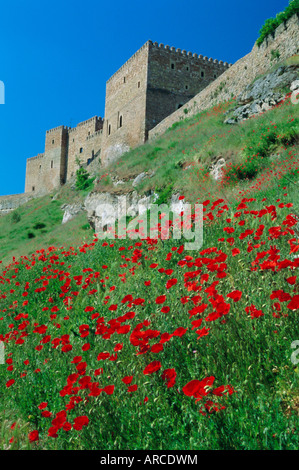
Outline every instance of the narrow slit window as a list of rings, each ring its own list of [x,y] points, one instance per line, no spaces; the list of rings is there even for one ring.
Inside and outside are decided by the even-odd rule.
[[[54,163],[52,159],[51,164],[51,169],[53,169]]]
[[[119,121],[119,127],[122,127],[123,120],[122,116],[120,116]]]

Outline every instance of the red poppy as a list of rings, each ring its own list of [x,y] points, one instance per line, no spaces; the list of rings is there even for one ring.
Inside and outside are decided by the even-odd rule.
[[[39,434],[37,430],[33,430],[35,431],[30,432],[28,436],[30,441],[30,442],[34,442],[39,440]]]
[[[159,361],[153,361],[144,369],[143,374],[146,375],[151,374],[157,371],[161,368],[161,362]]]

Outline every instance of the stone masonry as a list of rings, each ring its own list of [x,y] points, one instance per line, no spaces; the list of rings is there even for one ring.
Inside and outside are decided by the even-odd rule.
[[[166,117],[181,107],[229,68],[230,64],[172,47],[147,41],[106,83],[105,118],[95,117],[78,124],[74,129],[62,126],[46,131],[45,152],[27,160],[25,194],[47,194],[63,185],[73,177],[78,167],[78,158],[85,167],[98,156],[101,160],[102,164],[106,165],[117,159],[122,154],[130,149],[142,144],[147,140],[150,130]]]
[[[46,132],[45,152],[27,160],[25,193],[30,196],[49,193],[67,182],[74,176],[78,166],[78,158],[82,166],[87,166],[96,158],[100,158],[101,164],[105,166],[119,158],[124,152],[160,135],[168,129],[174,122],[196,113],[240,94],[255,78],[264,73],[273,65],[273,51],[282,60],[298,53],[299,35],[298,15],[295,15],[285,23],[280,25],[259,47],[255,44],[252,51],[233,65],[155,42],[148,41],[106,82],[105,118],[95,117],[78,124],[75,128],[60,126]]]
[[[259,47],[255,44],[251,52],[239,60],[212,83],[188,102],[185,107],[187,112],[187,116],[191,116],[209,108],[222,102],[227,101],[243,92],[243,90],[259,76],[267,72],[271,67],[275,65],[271,51],[275,52],[279,51],[279,61],[282,61],[294,55],[297,55],[299,51],[299,20],[298,15],[293,15],[287,22],[282,24],[277,27],[274,34],[266,38]],[[152,140],[165,132],[173,123],[186,118],[185,110],[179,109],[167,117],[149,132],[149,140]]]

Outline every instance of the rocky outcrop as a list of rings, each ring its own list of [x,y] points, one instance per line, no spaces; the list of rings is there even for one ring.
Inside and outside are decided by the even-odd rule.
[[[228,69],[203,90],[196,95],[182,107],[177,110],[163,120],[155,127],[149,131],[149,140],[152,141],[165,132],[174,123],[192,116],[210,108],[215,105],[231,100],[232,97],[237,96],[243,91],[246,86],[250,84],[259,76],[268,72],[274,64],[272,51],[279,55],[279,60],[283,61],[299,52],[299,24],[298,15],[295,14],[285,22],[278,26],[273,34],[266,38],[260,46],[254,45],[251,52],[239,60]]]
[[[294,91],[298,80],[296,80],[299,74],[299,66],[283,66],[272,72],[258,79],[252,84],[246,87],[244,91],[237,98],[238,105],[234,110],[224,122],[228,124],[235,124],[269,110],[280,102],[285,96],[287,92]]]
[[[222,177],[222,168],[225,166],[226,162],[224,158],[223,157],[219,157],[214,163],[211,163],[210,172],[211,175],[214,180],[220,180]]]
[[[89,223],[96,232],[105,231],[118,220],[124,217],[135,217],[144,213],[149,209],[150,205],[154,203],[158,199],[158,195],[151,191],[145,196],[139,196],[136,191],[134,191],[125,195],[117,195],[106,192],[107,193],[92,193],[87,196],[84,206],[87,213]]]
[[[71,220],[81,212],[84,210],[84,205],[80,203],[77,203],[69,205],[66,204],[62,205],[61,208],[64,212],[62,223],[63,224],[64,224]]]
[[[145,179],[149,177],[152,177],[155,173],[154,171],[150,170],[147,172],[143,172],[140,174],[133,180],[132,185],[134,187],[135,187],[139,184]]]
[[[18,194],[20,195],[1,196],[0,199],[0,216],[8,213],[18,208],[27,202],[32,199],[32,197],[24,194]]]
[[[141,196],[135,191],[128,194],[119,196],[109,193],[92,193],[86,198],[84,206],[87,213],[89,223],[96,233],[108,231],[109,226],[114,226],[115,222],[125,217],[134,218],[145,213],[152,205],[156,203],[158,199],[158,195],[151,190],[146,196]],[[181,200],[179,194],[173,194],[169,203],[169,211],[179,214],[183,211],[185,202]]]

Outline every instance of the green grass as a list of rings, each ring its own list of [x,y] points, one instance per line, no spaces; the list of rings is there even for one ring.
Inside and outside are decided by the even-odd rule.
[[[82,227],[86,225],[87,219],[86,213],[80,214],[68,223],[62,226],[63,211],[61,209],[61,205],[67,202],[71,202],[71,196],[78,196],[67,188],[60,195],[60,199],[54,200],[50,196],[34,199],[22,206],[18,209],[4,216],[0,217],[0,259],[5,263],[11,262],[13,257],[19,258],[22,255],[27,255],[35,251],[36,249],[51,245],[69,245],[73,243],[79,244],[88,232]],[[69,195],[64,194],[70,191]],[[17,220],[16,218],[16,212],[18,215]]]
[[[299,402],[298,365],[291,363],[291,343],[299,338],[297,310],[288,308],[289,300],[298,296],[298,274],[294,266],[298,236],[292,214],[299,213],[298,182],[298,107],[289,101],[258,117],[232,127],[224,125],[224,113],[236,105],[234,100],[175,124],[160,138],[128,153],[99,176],[98,191],[117,190],[132,190],[130,179],[143,171],[155,169],[155,176],[141,182],[137,189],[141,193],[152,189],[159,193],[159,204],[167,202],[172,192],[179,191],[191,202],[205,202],[204,244],[199,250],[183,251],[184,240],[124,240],[92,241],[84,213],[62,226],[62,204],[83,201],[88,191],[76,193],[68,184],[56,194],[31,201],[13,213],[0,218],[0,257],[3,261],[0,279],[0,338],[5,341],[5,365],[0,365],[0,448],[28,449],[181,450],[233,449],[248,450],[298,449],[298,414]],[[184,393],[184,386],[192,380],[202,380],[207,377],[216,377],[212,389],[224,385],[233,386],[234,393],[219,396],[209,393],[198,401]],[[226,178],[216,183],[209,175],[210,162],[220,155],[227,159]],[[59,427],[56,437],[50,437],[58,413],[66,410],[71,429]],[[176,369],[176,384],[168,389],[161,373],[168,369]],[[160,361],[162,369],[148,375],[142,372],[152,361]],[[86,416],[90,423],[79,431],[72,426],[78,416]],[[244,310],[253,304],[264,315],[254,319]],[[224,305],[230,305],[229,311],[217,318],[210,315]],[[28,433],[35,430],[39,433],[39,442],[28,443]],[[130,391],[121,379],[133,375],[132,384],[138,387]],[[243,292],[241,299],[236,302],[226,296],[236,290]],[[190,316],[190,311],[204,304],[209,305],[205,311]],[[111,179],[116,176],[127,182],[115,189]],[[52,417],[43,416],[39,405],[44,402]],[[116,385],[112,396],[101,390],[110,385]],[[288,300],[271,298],[278,289]],[[17,421],[15,440],[10,442],[12,435],[11,424]],[[107,351],[114,360],[97,358]],[[179,328],[186,332],[168,338]],[[160,304],[157,298],[166,294],[165,303]],[[219,408],[209,410],[209,399]],[[166,283],[171,279],[178,280],[171,288]],[[92,394],[89,379],[99,393]],[[244,196],[247,207],[238,206]],[[120,325],[130,327],[128,332],[120,330]],[[295,282],[291,284],[286,280],[297,275]],[[74,387],[64,389],[75,378]],[[232,249],[241,250],[234,257]],[[203,327],[209,330],[200,334]]]
[[[293,238],[287,234],[269,241],[268,230],[273,226],[281,226],[291,209],[278,207],[274,223],[269,214],[257,218],[243,211],[235,219],[236,207],[232,206],[204,228],[204,245],[199,252],[184,252],[180,255],[171,249],[183,243],[170,240],[154,245],[127,240],[115,240],[105,244],[98,242],[80,251],[66,253],[60,250],[47,254],[28,269],[28,260],[19,264],[15,279],[13,269],[4,276],[13,283],[13,291],[2,285],[7,297],[1,300],[0,308],[4,312],[0,327],[0,334],[9,333],[9,324],[20,325],[25,318],[14,319],[18,313],[28,314],[26,332],[25,343],[18,345],[12,340],[7,342],[6,357],[11,353],[14,369],[10,373],[1,365],[0,372],[1,408],[18,410],[18,419],[28,423],[30,431],[38,429],[40,442],[31,444],[33,449],[103,449],[107,450],[148,449],[175,450],[234,449],[263,450],[297,449],[298,401],[298,368],[290,361],[292,341],[298,338],[299,333],[296,312],[287,309],[287,302],[281,302],[282,310],[276,319],[273,315],[271,293],[278,288],[294,296],[294,286],[290,286],[285,279],[296,273],[290,269],[272,270],[250,270],[258,252],[269,250],[274,244],[282,259],[290,259],[288,239]],[[67,412],[67,421],[73,423],[76,416],[87,416],[90,423],[79,432],[59,430],[57,438],[48,437],[48,430],[56,413],[64,409],[71,399],[70,395],[61,396],[59,392],[66,386],[68,377],[77,370],[71,360],[78,355],[87,363],[87,369],[80,377],[89,376],[102,387],[115,384],[114,395],[88,396],[89,390],[84,388],[73,394],[84,399]],[[231,306],[229,313],[216,320],[202,323],[210,330],[207,336],[198,337],[190,322],[207,316],[197,315],[189,318],[188,311],[203,302],[210,304],[205,290],[195,290],[192,283],[208,272],[210,281],[203,283],[204,289],[217,281],[216,289]],[[188,332],[181,337],[173,337],[158,354],[148,351],[138,355],[139,348],[130,341],[130,335],[135,327],[146,319],[149,323],[142,330],[172,333],[177,327],[188,328]],[[182,392],[183,386],[191,380],[207,377],[215,376],[215,387],[230,384],[236,392],[229,396],[217,397],[210,395],[197,403]],[[282,179],[274,192],[270,189],[257,195],[256,200],[247,204],[250,209],[261,209],[279,199],[287,203],[296,195],[297,176],[292,183]],[[85,310],[87,306],[93,306],[107,326],[128,312],[135,311],[135,318],[122,323],[132,326],[129,334],[113,334],[105,339],[102,333],[95,335],[96,321]],[[217,272],[206,264],[201,267],[188,263],[178,264],[187,255],[197,259],[215,258],[216,252],[203,252],[213,246],[226,255],[226,278],[217,278]],[[230,244],[218,240],[227,234],[222,230],[226,225],[234,228],[235,248],[240,248],[240,256],[232,257]],[[160,374],[167,368],[176,368],[177,376],[175,386],[168,389]],[[46,335],[51,335],[51,341],[68,335],[73,350],[63,353],[60,346],[54,348]],[[72,300],[72,309],[68,311],[61,297],[62,287],[70,279],[68,294],[79,292]],[[252,236],[242,241],[238,236],[247,229],[256,229],[264,223],[264,233],[257,241]],[[116,361],[97,360],[97,354],[106,351],[114,355],[114,347],[120,343],[124,344]],[[208,398],[226,408],[203,415],[199,411]],[[150,361],[161,360],[162,371],[146,376],[142,372]],[[163,313],[154,299],[164,293],[171,312]],[[138,384],[138,390],[129,394],[121,378],[134,375],[132,384]],[[251,304],[262,310],[265,316],[253,319],[244,310]],[[120,301],[128,294],[144,299],[144,303],[130,306]],[[43,418],[37,405],[46,401],[53,418]],[[243,292],[239,302],[228,301],[226,295],[236,289]],[[23,302],[22,294],[27,283],[28,304],[19,309],[14,302]],[[77,277],[81,275],[85,279],[92,273],[87,291]],[[37,325],[47,325],[47,332],[39,334],[32,332]],[[89,335],[80,337],[79,325],[88,325]],[[51,320],[47,306],[58,308],[57,317]],[[165,282],[173,277],[179,281],[167,291]],[[249,239],[252,244],[265,243],[247,252]],[[189,289],[185,282],[187,273],[192,273]],[[5,383],[12,378],[16,380],[12,387],[6,388]],[[159,342],[159,337],[151,336],[150,346]],[[84,353],[81,346],[90,343],[90,349]],[[93,372],[103,367],[103,373],[95,377]],[[174,269],[170,276],[159,269]],[[151,287],[144,286],[144,280],[151,280]],[[149,267],[152,263],[158,263],[156,270]],[[180,301],[189,295],[188,304]],[[40,344],[44,345],[41,351],[34,349]],[[245,226],[238,225],[238,220],[244,220]],[[126,273],[124,283],[119,276]],[[117,311],[108,308],[117,304]],[[168,253],[172,253],[172,258],[166,261]],[[29,365],[24,366],[24,360],[29,360]],[[43,284],[46,289],[37,292]],[[195,299],[200,294],[202,302]],[[132,255],[137,248],[136,259]],[[20,379],[25,370],[27,375]],[[88,294],[94,288],[96,292]]]

